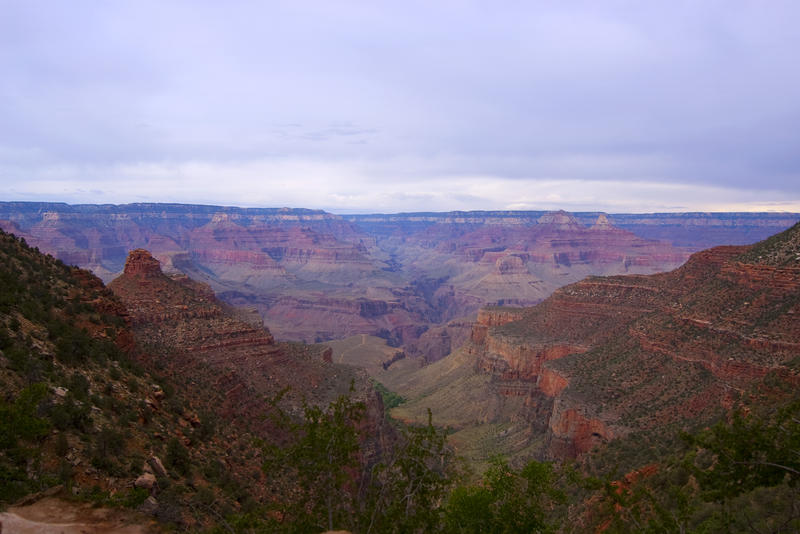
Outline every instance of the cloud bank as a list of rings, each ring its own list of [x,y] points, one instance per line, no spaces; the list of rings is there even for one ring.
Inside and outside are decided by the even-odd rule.
[[[5,2],[0,19],[0,176],[4,200],[61,200],[71,202],[175,201],[243,205],[316,207],[338,212],[473,209],[601,209],[609,211],[800,210],[800,33],[800,5],[795,2],[493,2],[139,2]]]

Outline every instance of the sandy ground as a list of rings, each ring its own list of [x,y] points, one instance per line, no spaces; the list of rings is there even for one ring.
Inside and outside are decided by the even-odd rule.
[[[157,531],[147,519],[127,511],[104,508],[95,508],[86,503],[74,503],[51,497],[46,497],[30,505],[7,508],[6,512],[0,514],[0,534],[103,534],[110,533],[133,534],[151,534]]]

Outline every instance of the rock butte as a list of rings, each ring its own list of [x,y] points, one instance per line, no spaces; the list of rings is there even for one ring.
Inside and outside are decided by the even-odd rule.
[[[128,276],[153,277],[160,276],[162,273],[159,261],[154,258],[147,250],[141,249],[136,249],[131,251],[125,263],[124,274]]]
[[[218,301],[210,287],[181,275],[166,276],[161,272],[158,261],[146,250],[138,249],[130,252],[124,274],[113,281],[109,286],[127,308],[134,328],[135,336],[142,346],[151,348],[145,358],[159,359],[159,367],[167,374],[195,384],[201,384],[217,396],[216,409],[220,416],[266,432],[275,432],[267,416],[269,404],[266,400],[289,388],[283,399],[289,413],[300,413],[303,400],[313,404],[325,405],[348,392],[352,382],[356,389],[356,395],[367,403],[370,441],[366,445],[367,452],[376,450],[381,434],[382,405],[363,372],[349,367],[332,364],[329,347],[277,343],[256,315],[245,310],[233,309]]]

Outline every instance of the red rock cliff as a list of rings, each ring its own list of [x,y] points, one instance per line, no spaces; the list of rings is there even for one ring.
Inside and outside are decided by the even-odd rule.
[[[352,378],[363,395],[372,395],[365,376],[355,370],[332,364],[330,354],[321,346],[310,346],[277,344],[267,329],[242,320],[218,301],[209,287],[183,276],[166,277],[160,270],[159,263],[145,250],[133,250],[127,260],[125,273],[111,283],[110,287],[126,306],[133,320],[136,336],[148,348],[150,358],[157,358],[166,372],[182,379],[204,384],[218,395],[218,410],[223,417],[240,417],[257,425],[269,425],[263,417],[268,406],[263,399],[272,397],[285,388],[292,388],[286,399],[295,411],[300,410],[300,398],[304,396],[310,402],[324,404],[347,392]]]
[[[148,277],[156,277],[162,275],[160,262],[153,257],[150,252],[144,249],[135,249],[130,252],[125,263],[124,274],[129,276]]]
[[[733,391],[744,391],[768,375],[796,386],[800,378],[794,363],[800,358],[800,256],[796,239],[776,239],[792,248],[790,252],[765,250],[761,244],[754,262],[746,247],[721,247],[695,254],[686,265],[669,273],[647,276],[593,277],[558,290],[540,305],[524,310],[488,309],[480,315],[467,349],[474,355],[475,369],[494,377],[500,394],[529,395],[526,406],[537,408],[526,415],[533,429],[546,428],[544,456],[560,457],[578,455],[618,435],[684,421],[704,420],[732,406]],[[800,225],[786,232],[800,233]],[[760,258],[770,258],[770,263],[758,263]]]

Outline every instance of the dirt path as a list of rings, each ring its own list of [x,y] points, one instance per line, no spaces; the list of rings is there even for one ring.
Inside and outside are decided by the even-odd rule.
[[[93,508],[91,504],[70,502],[55,498],[47,497],[27,506],[11,507],[5,512],[0,514],[0,533],[5,534],[109,534],[113,533],[130,534],[152,534],[157,532],[153,523],[143,516],[129,511],[101,508]]]
[[[338,363],[343,363],[343,359],[345,355],[347,353],[357,349],[357,348],[365,345],[366,343],[367,334],[360,334],[361,336],[361,343],[355,347],[350,349],[346,351],[342,351],[342,352],[339,356],[337,364]]]

